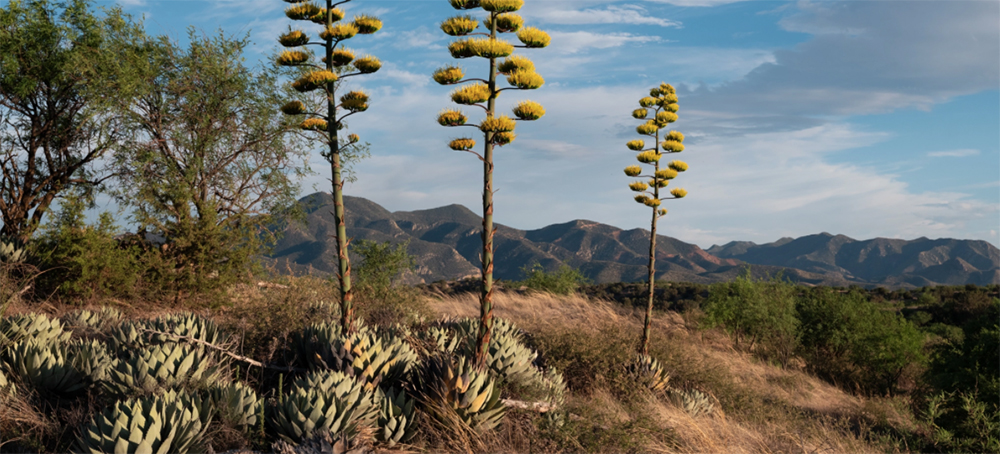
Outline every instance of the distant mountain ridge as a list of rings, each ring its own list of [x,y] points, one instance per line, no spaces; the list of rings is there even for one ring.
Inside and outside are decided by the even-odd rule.
[[[750,242],[734,242],[706,249],[662,235],[657,238],[657,279],[698,283],[719,282],[734,279],[749,263],[755,275],[781,273],[795,281],[818,285],[880,285],[906,287],[941,284],[1000,283],[1000,250],[983,241],[918,239],[913,241],[878,239],[859,242],[848,237],[821,234],[760,245]],[[496,278],[510,280],[522,279],[521,268],[537,262],[551,271],[567,263],[598,283],[645,280],[649,231],[641,229],[626,230],[592,221],[577,220],[533,230],[521,230],[499,225],[495,238]],[[481,246],[481,216],[458,204],[426,210],[391,212],[366,199],[346,196],[347,230],[353,241],[363,240],[399,242],[409,241],[408,252],[416,258],[417,270],[406,278],[412,283],[479,276]],[[332,236],[336,231],[332,214],[332,199],[328,193],[316,193],[299,200],[308,217],[305,224],[289,224],[269,258],[278,269],[301,273],[312,271],[332,274],[336,248]]]

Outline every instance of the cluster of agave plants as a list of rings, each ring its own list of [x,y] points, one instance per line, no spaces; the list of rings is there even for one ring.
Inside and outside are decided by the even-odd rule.
[[[537,367],[537,353],[524,344],[519,328],[498,318],[485,370],[473,367],[478,319],[448,319],[413,327],[375,328],[359,323],[354,333],[344,333],[335,320],[313,324],[292,337],[290,362],[277,366],[286,370],[274,389],[258,389],[237,377],[247,359],[232,352],[233,337],[207,318],[187,313],[162,316],[153,319],[125,320],[117,310],[108,308],[97,311],[78,310],[59,319],[39,314],[18,314],[0,318],[0,403],[19,393],[34,393],[46,399],[96,399],[107,404],[76,432],[74,451],[93,453],[130,452],[207,452],[210,448],[206,434],[214,423],[248,433],[256,430],[271,440],[294,446],[318,438],[353,440],[361,436],[387,447],[410,443],[420,425],[459,420],[476,432],[494,429],[507,411],[501,394],[510,386],[534,390],[552,409],[562,408],[566,391],[563,378],[557,370]]]

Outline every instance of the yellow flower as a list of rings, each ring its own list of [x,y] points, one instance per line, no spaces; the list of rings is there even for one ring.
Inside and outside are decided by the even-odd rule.
[[[478,82],[460,87],[451,93],[452,100],[456,103],[466,105],[471,105],[486,102],[490,96],[490,91],[488,85]]]
[[[348,110],[358,112],[367,110],[369,97],[367,94],[362,91],[355,90],[344,95],[340,98],[341,102],[341,107]]]
[[[653,135],[658,131],[659,127],[651,121],[638,126],[637,126],[636,130],[639,134],[646,135]]]
[[[673,94],[677,93],[676,92],[673,86],[669,84],[663,83],[661,83],[660,88],[661,93],[668,95]]]
[[[438,121],[442,126],[460,126],[466,124],[468,118],[461,111],[450,109],[448,109],[443,111],[439,114]]]
[[[644,97],[639,100],[639,103],[642,107],[646,108],[653,107],[657,105],[657,99],[652,97]]]
[[[634,197],[634,199],[636,202],[645,204],[647,201],[651,199],[649,196],[643,194],[639,194]]]
[[[459,59],[472,57],[477,55],[475,53],[469,44],[469,40],[459,40],[451,43],[448,48],[453,58]]]
[[[629,166],[624,169],[625,174],[630,177],[635,177],[641,174],[642,170],[641,166],[633,165]]]
[[[683,172],[689,169],[688,164],[682,161],[671,161],[668,165],[669,168],[674,170],[678,172]]]
[[[665,216],[668,212],[668,210],[664,208],[660,208],[657,212],[659,216]]]
[[[276,59],[276,63],[281,66],[296,66],[306,62],[309,60],[310,56],[307,52],[299,51],[282,51]]]
[[[282,112],[288,115],[299,115],[305,113],[305,107],[303,103],[299,101],[292,101],[287,103],[281,108]]]
[[[505,13],[519,10],[524,4],[523,0],[480,0],[480,6],[485,10],[491,12]]]
[[[678,172],[672,169],[666,168],[668,169],[660,169],[655,172],[655,178],[663,180],[670,180],[675,178],[678,176]]]
[[[662,188],[666,187],[670,184],[668,180],[663,180],[654,178],[649,180],[649,186],[653,187]]]
[[[629,141],[626,145],[630,150],[636,151],[640,151],[644,149],[645,145],[643,140],[631,140],[633,141]]]
[[[637,182],[633,182],[629,183],[629,188],[633,191],[638,192],[642,192],[647,190],[649,186],[645,183],[640,181],[635,181]]]
[[[527,27],[520,30],[517,34],[518,39],[528,48],[544,48],[550,43],[551,39],[548,34],[534,27]]]
[[[464,72],[460,67],[454,66],[446,66],[448,67],[438,68],[433,75],[433,79],[440,84],[445,85],[455,84],[461,81],[464,76]]]
[[[503,146],[509,144],[515,140],[516,136],[513,132],[500,132],[494,134],[492,138],[493,143],[498,146]]]
[[[451,36],[464,36],[474,31],[478,26],[478,21],[473,17],[469,15],[463,16],[456,16],[448,19],[441,23],[440,27],[442,31]]]
[[[648,163],[653,163],[658,161],[662,158],[662,154],[658,153],[654,151],[645,151],[636,155],[636,159],[640,162],[650,164]]]
[[[675,113],[679,111],[679,105],[675,103],[669,103],[662,105],[662,106],[665,111]]]
[[[540,104],[533,101],[521,101],[513,110],[514,115],[519,119],[527,121],[531,121],[536,120],[545,115],[545,108]]]
[[[533,71],[516,71],[508,76],[507,79],[508,83],[513,86],[522,89],[536,89],[544,85],[545,81],[543,77]]]
[[[460,138],[452,140],[449,144],[449,147],[454,150],[459,151],[463,151],[470,150],[475,147],[476,143],[475,139],[467,138]]]
[[[305,120],[300,124],[300,128],[304,130],[325,131],[328,129],[328,124],[325,120],[317,118],[310,118]]]
[[[354,60],[355,56],[354,52],[348,49],[344,48],[338,48],[332,52],[332,56],[333,66],[339,67],[346,65],[350,63]]]
[[[660,105],[665,105],[678,102],[678,98],[676,94],[670,93],[672,94],[665,94],[660,97]]]
[[[685,149],[684,145],[680,142],[671,140],[666,140],[661,143],[661,147],[666,151],[671,152],[680,152]]]
[[[514,131],[516,124],[514,120],[504,114],[498,117],[488,117],[483,120],[480,125],[480,130],[484,132],[492,132],[496,133],[503,132],[510,132]]]
[[[644,108],[640,108],[633,111],[632,114],[633,118],[640,119],[645,119],[648,114],[648,110]]]
[[[367,55],[353,61],[353,65],[361,74],[368,74],[376,72],[382,67],[382,64],[377,57]]]
[[[318,70],[306,74],[302,76],[292,84],[292,87],[299,92],[308,92],[325,86],[338,80],[338,76],[333,72],[325,70]]]
[[[332,22],[337,22],[341,20],[345,17],[345,12],[339,8],[335,8],[328,10],[325,8],[320,8],[319,12],[308,19],[312,22],[321,25],[326,25],[327,21],[328,15],[332,16]]]
[[[679,142],[683,142],[684,140],[684,135],[681,133],[677,131],[670,131],[665,138],[665,140],[671,140]]]
[[[285,13],[287,17],[293,20],[307,20],[321,11],[320,7],[312,3],[302,3],[292,6],[285,10]]]
[[[646,206],[654,208],[660,206],[661,202],[659,199],[652,198],[648,198],[643,202]]]
[[[359,31],[355,25],[348,23],[340,23],[327,28],[320,33],[320,37],[325,40],[340,40],[349,39],[355,36]]]
[[[354,25],[360,34],[372,34],[380,30],[383,25],[381,20],[374,16],[364,15],[359,15],[354,17],[353,22]]]
[[[472,9],[480,7],[480,0],[449,0],[449,3],[456,9],[462,10],[465,9]]]
[[[523,25],[523,18],[519,15],[511,13],[505,13],[497,16],[496,21],[496,28],[498,33],[509,33],[518,31]],[[483,22],[488,29],[489,27],[489,18],[483,20]]]
[[[517,55],[513,55],[498,63],[498,72],[505,75],[509,75],[515,72],[523,71],[528,72],[534,72],[535,68],[533,62],[527,58]]]
[[[662,94],[659,88],[654,88],[650,90],[650,97],[652,97],[657,98]]]
[[[678,118],[677,114],[667,111],[662,111],[657,113],[656,118],[656,123],[666,127],[667,124],[675,122]]]
[[[356,134],[352,133],[353,134],[349,134],[347,138],[347,142],[352,144],[360,141],[360,137]]]
[[[467,41],[467,45],[472,53],[476,56],[484,58],[500,58],[510,56],[513,52],[513,45],[501,39],[483,38],[472,38]]]
[[[674,197],[679,198],[685,198],[688,193],[685,189],[681,188],[677,188],[672,190],[671,189],[671,193]]]
[[[309,42],[309,38],[304,32],[297,30],[287,32],[279,37],[279,43],[286,47],[296,47],[301,46]]]

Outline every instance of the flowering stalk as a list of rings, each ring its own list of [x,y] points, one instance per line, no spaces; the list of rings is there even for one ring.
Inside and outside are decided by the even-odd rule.
[[[639,165],[627,166],[624,171],[628,177],[650,178],[648,181],[634,181],[629,184],[630,189],[638,193],[634,199],[652,209],[650,245],[648,268],[648,301],[642,337],[639,350],[642,355],[648,355],[648,350],[655,283],[655,264],[657,220],[667,214],[667,210],[660,207],[662,200],[680,199],[687,195],[687,191],[682,188],[677,188],[670,191],[670,197],[660,197],[660,189],[666,188],[671,180],[688,169],[688,165],[681,161],[671,161],[666,168],[660,169],[660,161],[664,154],[678,153],[684,150],[684,137],[682,133],[672,130],[664,136],[664,140],[660,142],[660,131],[677,120],[678,99],[674,88],[668,84],[662,83],[659,87],[651,89],[650,96],[639,99],[640,108],[633,111],[633,118],[646,121],[636,128],[638,134],[654,138],[654,146],[648,149],[643,139],[629,141],[626,145],[630,150],[637,151],[636,159],[642,164],[652,166],[652,174],[642,175],[643,167]],[[651,108],[654,117],[648,118]]]
[[[475,127],[483,133],[485,141],[483,155],[473,151],[477,141],[470,137],[458,138],[451,141],[449,147],[457,151],[465,151],[475,155],[484,163],[482,285],[480,322],[474,363],[480,368],[484,368],[493,324],[493,239],[495,232],[493,225],[493,148],[511,143],[515,138],[515,120],[505,115],[496,116],[496,97],[504,90],[535,90],[544,84],[544,79],[535,72],[534,65],[529,59],[512,54],[515,48],[543,48],[549,44],[550,36],[537,28],[523,26],[523,19],[515,13],[523,6],[523,0],[448,0],[454,8],[460,10],[485,10],[486,16],[482,23],[488,28],[488,32],[475,32],[481,22],[473,15],[459,15],[446,20],[439,26],[446,34],[462,38],[449,44],[450,54],[457,59],[477,57],[489,60],[489,73],[485,79],[466,79],[462,67],[448,66],[439,69],[432,75],[435,81],[443,85],[467,84],[453,91],[451,97],[454,103],[482,108],[486,115],[479,124],[469,124],[467,116],[461,110],[447,109],[440,114],[438,120],[441,125],[451,127]],[[512,110],[517,121],[532,121],[541,118],[545,112],[541,105],[532,101],[523,101]],[[515,33],[522,45],[514,45],[497,37],[504,33]],[[497,75],[504,75],[509,86],[497,89]]]
[[[343,119],[367,109],[369,97],[364,91],[355,90],[341,96],[338,105],[336,94],[339,81],[345,78],[377,72],[382,65],[378,58],[371,56],[356,57],[355,53],[341,44],[359,34],[373,34],[381,29],[383,23],[378,18],[367,15],[356,15],[351,22],[341,22],[346,13],[336,7],[353,0],[325,0],[326,8],[321,7],[307,0],[284,0],[292,4],[285,12],[288,18],[299,21],[310,21],[324,27],[318,34],[320,41],[313,41],[301,30],[292,30],[280,36],[279,41],[284,47],[291,49],[283,52],[275,59],[278,65],[302,68],[301,76],[292,83],[292,88],[301,93],[324,90],[325,111],[320,107],[311,112],[302,101],[291,101],[280,109],[287,115],[305,115],[299,128],[313,133],[330,148],[322,155],[331,163],[332,183],[339,268],[338,276],[341,295],[341,326],[346,333],[354,331],[354,311],[343,194],[344,177],[342,155],[350,147],[357,147],[361,138],[352,133],[342,144],[337,132],[344,127]],[[312,53],[303,50],[303,46],[318,46],[323,50],[322,66],[312,62]],[[338,116],[340,110],[347,113]]]

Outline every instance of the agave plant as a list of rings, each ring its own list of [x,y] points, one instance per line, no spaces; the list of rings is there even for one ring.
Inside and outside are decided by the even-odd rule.
[[[493,333],[488,346],[486,364],[492,374],[503,382],[510,383],[529,384],[539,372],[533,365],[533,361],[537,358],[537,354],[522,343],[519,329],[511,322],[504,319],[496,318],[494,322]],[[462,356],[470,357],[475,356],[476,340],[479,330],[479,319],[465,319],[456,323],[456,328],[462,340],[457,350]]]
[[[494,428],[502,419],[505,413],[505,408],[500,400],[500,390],[488,373],[481,372],[470,364],[466,358],[447,355],[437,355],[429,358],[425,363],[420,378],[425,409],[440,421],[447,421],[449,415],[443,413],[448,412],[455,414],[468,426],[478,431],[485,431]]]
[[[710,396],[695,389],[681,390],[671,389],[669,395],[674,404],[681,407],[693,417],[711,414],[714,410],[715,406],[713,400]]]
[[[424,330],[418,332],[417,338],[422,340],[434,346],[434,352],[441,353],[454,353],[458,348],[461,338],[457,336],[450,330],[446,328],[438,326],[432,326]]]
[[[380,396],[379,403],[380,410],[377,425],[376,438],[391,447],[401,443],[408,443],[415,434],[415,423],[414,400],[409,398],[404,391],[391,388]]]
[[[664,369],[658,360],[648,355],[642,354],[637,354],[633,363],[630,367],[630,371],[637,382],[651,390],[656,391],[665,391],[669,382],[670,376]]]
[[[148,329],[194,339],[214,345],[221,345],[227,339],[214,322],[198,315],[187,313],[181,313],[160,317],[148,322]],[[163,335],[151,334],[150,340],[154,343],[176,342],[177,338]]]
[[[212,409],[199,397],[182,392],[168,391],[164,395],[120,401],[109,407],[91,421],[81,432],[76,442],[80,453],[140,453],[207,452],[203,438],[211,420]]]
[[[354,333],[344,337],[338,325],[325,323],[314,325],[306,329],[300,341],[301,353],[308,361],[310,369],[326,369],[345,372],[363,382],[369,391],[373,391],[378,385],[390,386],[401,380],[413,366],[417,359],[416,352],[404,341],[398,337],[379,334],[376,329],[360,328]]]
[[[108,380],[104,382],[106,389],[113,393],[124,396],[136,394],[151,394],[160,389],[173,388],[201,388],[222,378],[223,372],[220,364],[207,352],[202,348],[179,344],[170,343],[147,347],[136,352],[132,356],[122,360],[115,360],[108,372]]]
[[[7,378],[4,372],[2,367],[0,367],[0,397],[13,393],[14,388]]]
[[[365,389],[364,384],[341,372],[329,371],[314,371],[297,381],[289,394],[280,396],[271,410],[272,417],[267,420],[274,431],[284,440],[291,443],[299,443],[316,435],[326,432],[336,437],[342,435],[352,438],[361,428],[370,426],[375,422],[376,408],[374,404],[374,394]]]
[[[43,314],[29,313],[0,318],[0,349],[8,348],[14,344],[23,340],[33,340],[43,344],[51,342],[63,343],[70,338],[71,333],[64,330],[61,321],[50,318]]]
[[[8,238],[4,236],[0,236],[0,263],[22,263],[26,261],[28,257],[28,250],[19,242]]]
[[[49,342],[42,342],[32,339],[28,339],[15,344],[8,352],[10,371],[20,377],[22,383],[29,384],[40,391],[49,393],[68,394],[87,388],[87,378],[75,368],[70,360],[67,346],[61,343]]]
[[[118,323],[121,318],[121,313],[117,309],[110,307],[105,307],[98,311],[78,310],[65,314],[61,319],[64,324],[74,330],[91,330],[99,332],[103,332],[108,328]]]
[[[252,388],[242,383],[235,383],[212,388],[209,393],[211,407],[215,412],[215,418],[230,427],[245,430],[253,427],[259,422],[258,417],[262,403],[257,394]]]

